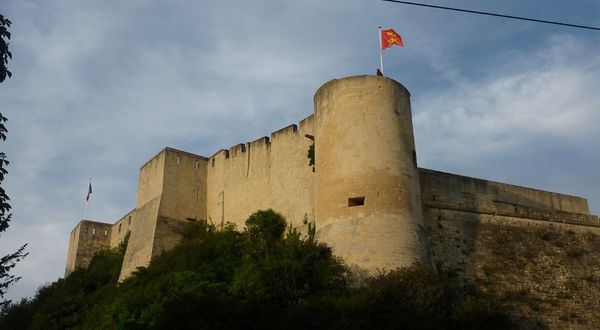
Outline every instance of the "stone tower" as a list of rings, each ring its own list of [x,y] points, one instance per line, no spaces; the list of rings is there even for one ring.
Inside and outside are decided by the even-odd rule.
[[[330,245],[336,254],[344,258],[347,263],[372,273],[379,269],[390,269],[410,265],[416,261],[429,264],[427,244],[423,229],[420,189],[411,115],[410,95],[406,88],[392,79],[376,76],[355,76],[326,82],[316,93],[314,98],[316,122],[315,131],[315,159],[316,163],[315,204],[316,238]]]

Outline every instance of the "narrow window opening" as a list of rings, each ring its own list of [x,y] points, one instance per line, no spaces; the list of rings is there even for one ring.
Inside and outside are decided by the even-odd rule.
[[[359,206],[364,205],[365,197],[363,196],[359,197],[353,197],[348,199],[348,206],[351,207]]]
[[[104,230],[104,236],[107,236],[108,234],[108,230]]]
[[[132,224],[131,223],[131,216],[129,216],[128,219],[128,225]]]
[[[197,220],[193,218],[187,218],[188,221],[196,222]]]
[[[92,235],[95,235],[95,228],[92,228]]]
[[[215,165],[215,161],[214,157],[211,161],[211,167],[214,167]]]
[[[199,167],[199,162],[197,161],[195,161],[195,168],[198,169]]]
[[[436,196],[434,193],[432,196],[432,201],[436,201]]]
[[[412,150],[413,162],[415,167],[417,167],[417,156],[415,150]]]
[[[119,224],[118,229],[119,234],[121,232],[122,224]]]
[[[180,158],[178,154],[176,157],[176,164],[179,165],[180,163]]]

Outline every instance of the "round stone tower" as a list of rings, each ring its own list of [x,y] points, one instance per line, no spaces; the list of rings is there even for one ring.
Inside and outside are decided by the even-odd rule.
[[[315,161],[316,167],[315,200],[316,238],[330,245],[336,255],[343,257],[347,264],[373,273],[378,269],[391,269],[410,265],[416,261],[429,265],[427,244],[423,229],[420,188],[414,142],[409,93],[405,87],[390,78],[377,76],[354,76],[327,82],[316,93],[314,98],[316,122],[315,137]]]

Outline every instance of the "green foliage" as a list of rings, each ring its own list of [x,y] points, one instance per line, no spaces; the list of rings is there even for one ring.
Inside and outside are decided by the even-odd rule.
[[[27,299],[23,299],[17,303],[9,304],[5,305],[0,312],[0,329],[27,329],[31,328],[32,324],[32,320],[35,312],[33,306],[32,300]]]
[[[7,40],[10,40],[11,34],[8,29],[12,23],[9,19],[5,18],[1,13],[0,16],[0,83],[4,81],[8,77],[13,76],[6,66],[8,64],[8,60],[13,57],[9,50],[8,45],[9,45]]]
[[[95,329],[176,329],[287,328],[291,329],[320,328],[331,329],[348,328],[353,329],[376,328],[440,329],[512,328],[506,314],[493,300],[481,296],[474,291],[460,289],[450,277],[439,275],[427,268],[417,265],[368,278],[361,286],[351,286],[349,269],[325,244],[314,241],[314,229],[307,237],[291,227],[287,229],[283,217],[272,210],[255,212],[247,221],[245,232],[238,232],[231,224],[220,230],[205,222],[190,225],[178,246],[156,258],[148,268],[141,268],[120,285],[116,285],[124,248],[97,254],[87,269],[78,269],[65,279],[40,289],[35,298],[5,307],[0,318],[0,328],[60,329],[64,328]]]
[[[340,259],[333,256],[330,248],[322,243],[316,243],[311,239],[303,239],[300,233],[291,227],[283,240],[275,236],[271,236],[272,242],[265,244],[250,244],[238,270],[235,275],[232,289],[234,293],[259,299],[264,302],[280,305],[292,305],[303,299],[308,299],[323,292],[342,292],[347,286],[347,268]],[[268,224],[272,224],[272,215],[270,210],[258,216]],[[273,233],[278,231],[271,231],[272,227],[267,225],[267,233]],[[253,242],[252,235],[249,242]]]
[[[309,160],[309,165],[310,167],[311,165],[313,173],[315,170],[315,148],[314,141],[309,147],[308,151],[307,156]]]
[[[94,256],[86,269],[78,268],[67,277],[52,284],[39,289],[34,301],[36,313],[33,322],[32,329],[61,329],[77,327],[95,318],[100,317],[97,307],[114,296],[117,291],[117,282],[124,254],[126,244],[126,240],[119,248],[102,251]]]
[[[440,275],[421,265],[416,265],[399,269],[368,278],[362,286],[348,289],[342,294],[303,302],[291,308],[285,320],[286,328],[297,329],[303,328],[348,329],[378,329],[382,328],[397,329],[515,329],[515,324],[511,323],[507,313],[491,298],[482,296],[474,291],[461,289],[452,278]]]
[[[87,322],[88,318],[100,314],[95,309],[104,302],[111,299],[117,291],[117,281],[125,249],[126,242],[116,249],[102,251],[93,257],[87,269],[79,268],[74,271],[67,277],[38,289],[36,296],[31,300],[23,300],[17,304],[12,304],[4,307],[0,313],[0,329],[55,329],[76,328]]]
[[[284,217],[271,209],[258,211],[249,216],[245,223],[249,246],[250,251],[263,255],[270,252],[281,239],[286,227],[286,223]]]
[[[28,255],[28,252],[24,252],[27,244],[23,244],[17,251],[1,257],[0,260],[0,298],[2,298],[6,292],[9,286],[21,278],[11,274],[10,273],[11,269],[15,267],[16,263],[20,261]],[[10,301],[0,301],[0,307],[1,307]],[[7,223],[10,218],[10,213],[7,218]],[[4,190],[0,187],[1,194]],[[2,219],[3,214],[0,217]]]
[[[8,287],[20,278],[10,274],[11,269],[21,260],[29,254],[25,252],[26,244],[15,251],[0,258],[0,299],[4,296]],[[12,22],[0,14],[0,83],[12,75],[6,66],[12,55],[8,48],[8,44],[11,34],[8,30]],[[2,187],[0,187],[0,232],[4,232],[9,226],[12,214],[10,213],[11,207],[9,203],[10,198]],[[9,165],[5,152],[0,152],[0,185],[4,180],[7,173],[6,167]],[[0,112],[0,139],[5,142],[8,130],[4,124],[8,119]],[[0,307],[9,302],[1,301]]]
[[[514,320],[500,304],[494,299],[489,297],[471,296],[467,296],[453,304],[452,314],[450,318],[453,326],[449,328],[460,329],[512,329],[521,328],[518,324],[522,325],[529,321],[521,320]],[[526,327],[529,329],[545,328],[539,325],[535,327]]]

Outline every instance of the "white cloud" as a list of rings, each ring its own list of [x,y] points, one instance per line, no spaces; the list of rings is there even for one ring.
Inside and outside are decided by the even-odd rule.
[[[600,193],[596,187],[600,182],[600,172],[594,164],[600,163],[600,148],[597,144],[600,134],[596,124],[600,121],[600,95],[597,91],[600,81],[600,49],[596,43],[564,35],[557,35],[550,38],[533,53],[510,51],[504,62],[499,64],[487,74],[474,78],[465,78],[443,90],[435,90],[415,97],[414,112],[415,131],[420,162],[424,166],[463,174],[588,197],[592,211],[597,213],[600,208]]]
[[[430,159],[441,153],[462,155],[474,152],[481,154],[496,154],[527,147],[542,140],[564,144],[572,144],[574,148],[584,139],[599,137],[595,124],[600,118],[596,105],[600,103],[600,96],[595,89],[600,83],[600,49],[595,45],[584,45],[568,37],[556,37],[548,42],[556,45],[548,52],[545,47],[532,54],[521,54],[522,58],[509,59],[488,75],[476,78],[468,83],[457,84],[443,91],[434,91],[418,97],[415,106],[418,110],[414,119],[416,128],[421,132],[423,149],[428,150]]]

